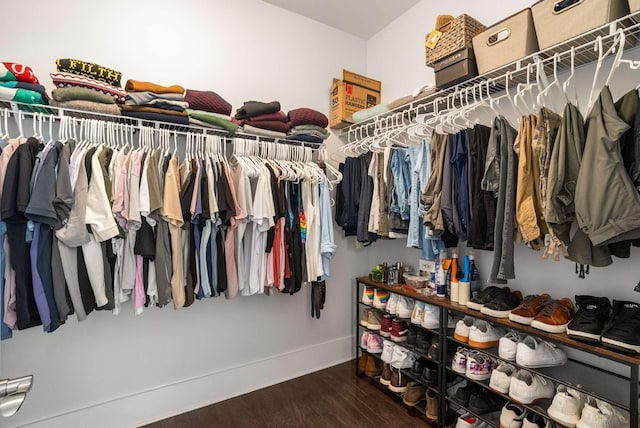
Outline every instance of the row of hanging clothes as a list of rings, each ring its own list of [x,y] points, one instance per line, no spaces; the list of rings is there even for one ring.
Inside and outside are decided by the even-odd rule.
[[[624,33],[619,30],[608,49],[604,49],[601,37],[594,44],[598,57],[584,117],[578,103],[575,72],[575,50],[530,64],[526,68],[526,79],[514,86],[511,72],[500,78],[505,92],[492,97],[497,80],[485,81],[469,88],[457,90],[445,98],[434,101],[429,115],[413,111],[374,122],[372,133],[347,144],[342,151],[349,157],[341,168],[347,169],[347,164],[356,165],[361,177],[357,187],[346,191],[359,195],[360,205],[369,193],[365,169],[379,148],[402,160],[405,153],[428,151],[427,165],[408,166],[409,175],[393,172],[392,164],[381,172],[391,171],[392,195],[387,198],[390,207],[405,194],[403,188],[410,182],[409,205],[418,201],[417,214],[425,228],[425,237],[442,240],[435,248],[457,247],[461,242],[472,248],[494,252],[489,282],[504,283],[515,277],[514,246],[520,243],[558,261],[562,255],[576,264],[576,273],[584,278],[590,267],[611,265],[614,257],[629,258],[632,246],[640,246],[640,108],[638,88],[634,88],[615,101],[609,88],[616,71],[624,64],[634,70],[640,68],[640,62],[622,58],[626,42]],[[404,130],[404,139],[385,138],[390,132],[376,132],[375,128]],[[343,216],[335,215],[338,222],[349,219],[356,229],[367,218]],[[608,75],[603,79],[603,61],[610,56],[614,57]],[[558,76],[564,58],[568,75],[563,81]],[[398,146],[416,139],[416,134],[424,140],[407,148]],[[428,171],[426,180],[422,180],[419,171]],[[554,73],[545,75],[545,66]]]
[[[129,301],[136,315],[151,307],[187,307],[200,299],[223,296],[227,299],[258,294],[297,293],[305,283],[312,284],[318,317],[323,301],[324,281],[329,275],[329,261],[335,252],[329,190],[339,177],[337,169],[313,159],[314,150],[308,147],[238,139],[230,140],[208,134],[185,132],[184,158],[179,161],[177,132],[108,122],[33,114],[33,134],[26,139],[23,128],[24,113],[0,110],[0,240],[0,282],[2,294],[2,338],[11,337],[11,331],[41,325],[46,332],[55,331],[72,313],[82,322],[93,310],[108,310],[117,315]],[[19,137],[9,136],[8,117],[16,116]],[[53,120],[59,120],[58,138],[53,137]],[[42,127],[48,121],[48,140],[43,136]],[[229,143],[233,153],[227,158]]]

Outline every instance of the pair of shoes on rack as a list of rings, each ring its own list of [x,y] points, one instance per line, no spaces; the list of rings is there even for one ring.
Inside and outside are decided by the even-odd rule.
[[[539,414],[525,409],[521,406],[510,401],[505,404],[500,414],[499,425],[501,427],[542,428],[556,428],[556,425],[551,421],[543,417]]]
[[[546,410],[549,418],[564,427],[573,428],[629,428],[629,414],[609,404],[585,395],[564,385],[559,385],[551,406]],[[552,422],[533,412],[526,410],[521,406],[513,402],[508,402],[502,409],[500,417],[500,427],[547,428],[555,426]]]
[[[498,354],[500,358],[509,361],[514,361],[519,365],[530,368],[538,368],[564,365],[567,361],[567,355],[565,351],[558,346],[547,341],[531,336],[525,336],[517,332],[512,330],[499,339]]]
[[[493,371],[490,378],[489,388],[501,394],[508,394],[511,399],[519,403],[528,404],[547,398],[551,398],[554,393],[554,387],[551,381],[541,376],[532,373],[523,369],[518,370],[510,364],[502,361]]]
[[[498,410],[503,405],[496,399],[495,395],[485,389],[485,388],[467,381],[466,385],[458,387],[451,397],[451,400],[468,409],[476,415],[481,415]]]
[[[411,323],[421,326],[426,329],[435,330],[439,328],[440,322],[440,307],[420,301],[416,301],[413,310],[411,318]],[[448,327],[452,329],[454,321],[452,317],[448,317]]]
[[[400,318],[409,319],[412,313],[415,301],[410,298],[378,288],[370,286],[364,286],[361,301],[363,303],[378,309],[384,310],[391,315],[396,315]]]
[[[486,321],[472,318],[471,316],[466,316],[457,322],[454,333],[454,338],[459,341],[466,343],[475,348],[486,349],[497,346],[499,342],[500,337],[505,334],[505,330]]]
[[[383,362],[383,367],[380,382],[394,392],[399,393],[403,393],[406,391],[409,379],[403,372],[403,370],[410,370],[415,368],[418,358],[413,352],[391,341],[385,340],[383,346],[383,350],[380,357]]]
[[[499,318],[505,318],[509,316],[509,312],[514,308],[519,305],[522,300],[522,294],[518,291],[512,292],[509,287],[504,287],[490,286],[478,292],[478,295],[470,299],[467,303],[467,308],[479,311],[487,315]]]
[[[361,335],[360,346],[363,350],[366,350],[370,354],[380,354],[383,349],[383,339],[379,335],[366,331]]]
[[[572,301],[568,298],[564,298],[557,300],[552,299],[548,294],[543,294],[539,295],[528,295],[519,306],[511,311],[509,315],[509,319],[514,322],[530,326],[549,333],[564,333],[572,319],[574,314],[574,306]]]
[[[489,357],[489,356],[478,351],[472,350],[463,347],[459,347],[451,359],[451,369],[455,372],[464,375],[470,379],[477,380],[479,381],[489,379],[493,370],[497,365],[496,361]]]
[[[381,336],[388,338],[396,342],[403,342],[407,340],[409,331],[407,323],[404,319],[399,318],[395,318],[389,314],[384,314],[381,321],[381,326],[379,331]]]
[[[480,421],[476,416],[467,413],[458,417],[455,428],[486,428],[489,426],[484,422]]]
[[[368,353],[367,351],[363,349],[359,358],[358,361],[357,371],[359,375],[365,374],[368,377],[375,377],[381,374],[382,370],[381,364],[379,359]]]
[[[640,304],[629,301],[618,301],[614,300],[612,305],[607,297],[598,297],[582,295],[575,296],[578,310],[574,318],[567,328],[567,334],[577,340],[598,343],[618,351],[633,353],[640,353]]]

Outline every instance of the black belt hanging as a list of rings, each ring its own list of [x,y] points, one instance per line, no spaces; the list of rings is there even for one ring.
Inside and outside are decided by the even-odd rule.
[[[325,281],[315,281],[311,283],[312,287],[311,298],[311,317],[319,319],[320,317],[320,310],[324,309],[324,305],[326,297],[326,285]]]

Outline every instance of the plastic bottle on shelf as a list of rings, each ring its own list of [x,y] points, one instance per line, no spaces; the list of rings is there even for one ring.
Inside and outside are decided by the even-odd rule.
[[[463,277],[460,279],[458,289],[458,303],[462,305],[466,305],[470,297],[470,256],[465,255],[463,259],[463,266],[464,264],[463,273]]]
[[[454,251],[452,254],[452,258],[451,262],[450,271],[451,280],[450,285],[450,299],[454,302],[458,302],[459,294],[458,268],[458,257],[457,252]]]
[[[440,252],[436,267],[436,295],[439,297],[446,297],[446,272],[444,268],[444,264],[446,257],[446,252]]]
[[[481,284],[479,272],[476,265],[475,260],[473,253],[468,256],[470,261],[469,275],[470,289],[470,295],[472,298],[477,296],[481,288]]]

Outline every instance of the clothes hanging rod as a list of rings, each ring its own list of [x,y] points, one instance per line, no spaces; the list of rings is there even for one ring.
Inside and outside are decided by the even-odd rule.
[[[349,136],[368,128],[388,118],[402,113],[414,117],[418,114],[432,115],[436,112],[435,106],[444,103],[453,96],[468,91],[476,91],[482,86],[489,85],[489,90],[491,94],[505,90],[505,78],[509,75],[509,87],[526,82],[527,76],[536,71],[534,66],[538,60],[542,61],[545,73],[552,69],[555,57],[558,62],[571,57],[572,51],[575,56],[575,68],[592,62],[598,59],[598,52],[593,48],[600,38],[605,52],[616,41],[617,31],[622,30],[626,38],[626,48],[636,46],[640,40],[640,10],[579,35],[558,44],[537,52],[476,77],[467,80],[449,88],[443,89],[417,100],[412,101],[343,129],[340,136]],[[558,64],[558,74],[568,70],[569,66]]]
[[[266,136],[241,132],[237,132],[233,135],[229,135],[225,130],[191,125],[184,125],[167,122],[147,120],[121,116],[98,113],[81,110],[56,107],[47,105],[29,104],[12,101],[0,100],[0,108],[5,110],[15,117],[20,114],[32,118],[43,113],[48,120],[60,121],[65,116],[79,121],[83,119],[88,120],[98,120],[104,122],[113,122],[123,125],[133,126],[136,131],[144,127],[159,130],[168,130],[177,135],[186,136],[190,134],[202,134],[219,136],[229,143],[236,139],[244,139],[290,145],[308,147],[315,150],[324,147],[324,143],[317,143]]]

